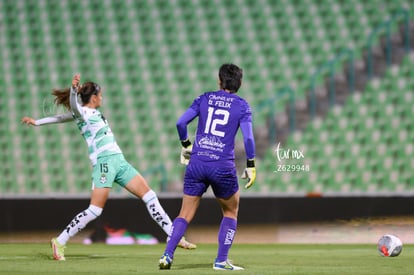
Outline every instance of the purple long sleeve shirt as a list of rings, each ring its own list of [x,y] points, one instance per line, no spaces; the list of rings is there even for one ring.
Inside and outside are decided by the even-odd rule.
[[[195,99],[192,104],[177,122],[177,128],[180,140],[184,140],[188,138],[187,125],[198,116],[198,124],[191,157],[191,162],[203,164],[203,165],[233,167],[235,166],[234,159],[235,138],[239,127],[240,127],[243,137],[247,160],[255,158],[255,145],[252,126],[252,115],[250,106],[245,100],[236,94],[231,94],[220,90],[213,92],[206,92]]]

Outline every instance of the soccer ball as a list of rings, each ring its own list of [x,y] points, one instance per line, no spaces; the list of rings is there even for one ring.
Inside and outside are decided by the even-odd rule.
[[[388,257],[393,257],[397,256],[401,253],[403,245],[401,240],[397,237],[395,235],[387,234],[381,237],[378,242],[377,249],[381,256]]]

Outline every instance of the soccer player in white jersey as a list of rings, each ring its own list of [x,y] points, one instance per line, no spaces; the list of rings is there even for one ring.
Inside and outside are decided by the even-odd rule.
[[[65,246],[69,239],[85,228],[88,223],[100,216],[102,212],[113,184],[115,182],[136,196],[143,200],[151,217],[156,221],[166,234],[170,234],[172,223],[169,217],[160,204],[156,194],[141,175],[131,164],[126,161],[122,152],[118,145],[106,119],[98,109],[102,102],[102,91],[99,85],[93,82],[87,82],[80,86],[80,73],[73,76],[71,89],[53,90],[56,104],[65,106],[69,111],[65,114],[42,118],[36,120],[30,117],[22,117],[22,123],[35,126],[72,121],[75,121],[88,146],[89,157],[93,167],[92,178],[92,191],[89,207],[75,216],[58,237],[51,240],[51,244],[54,259],[60,261],[65,260],[64,252]],[[190,243],[183,238],[178,246],[183,248],[192,249],[196,248],[195,244]]]

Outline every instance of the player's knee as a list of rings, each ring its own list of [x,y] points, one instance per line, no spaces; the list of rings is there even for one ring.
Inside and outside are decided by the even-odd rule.
[[[103,208],[93,205],[89,205],[88,209],[86,210],[90,213],[96,218],[100,216],[102,214]]]

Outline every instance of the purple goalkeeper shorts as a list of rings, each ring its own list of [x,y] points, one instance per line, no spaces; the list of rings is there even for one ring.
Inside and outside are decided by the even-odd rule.
[[[192,164],[191,163],[187,166],[184,178],[184,194],[192,196],[202,196],[206,191],[211,184],[214,195],[218,198],[228,198],[234,194],[239,190],[236,168],[234,167],[219,167],[205,166],[197,164]]]

